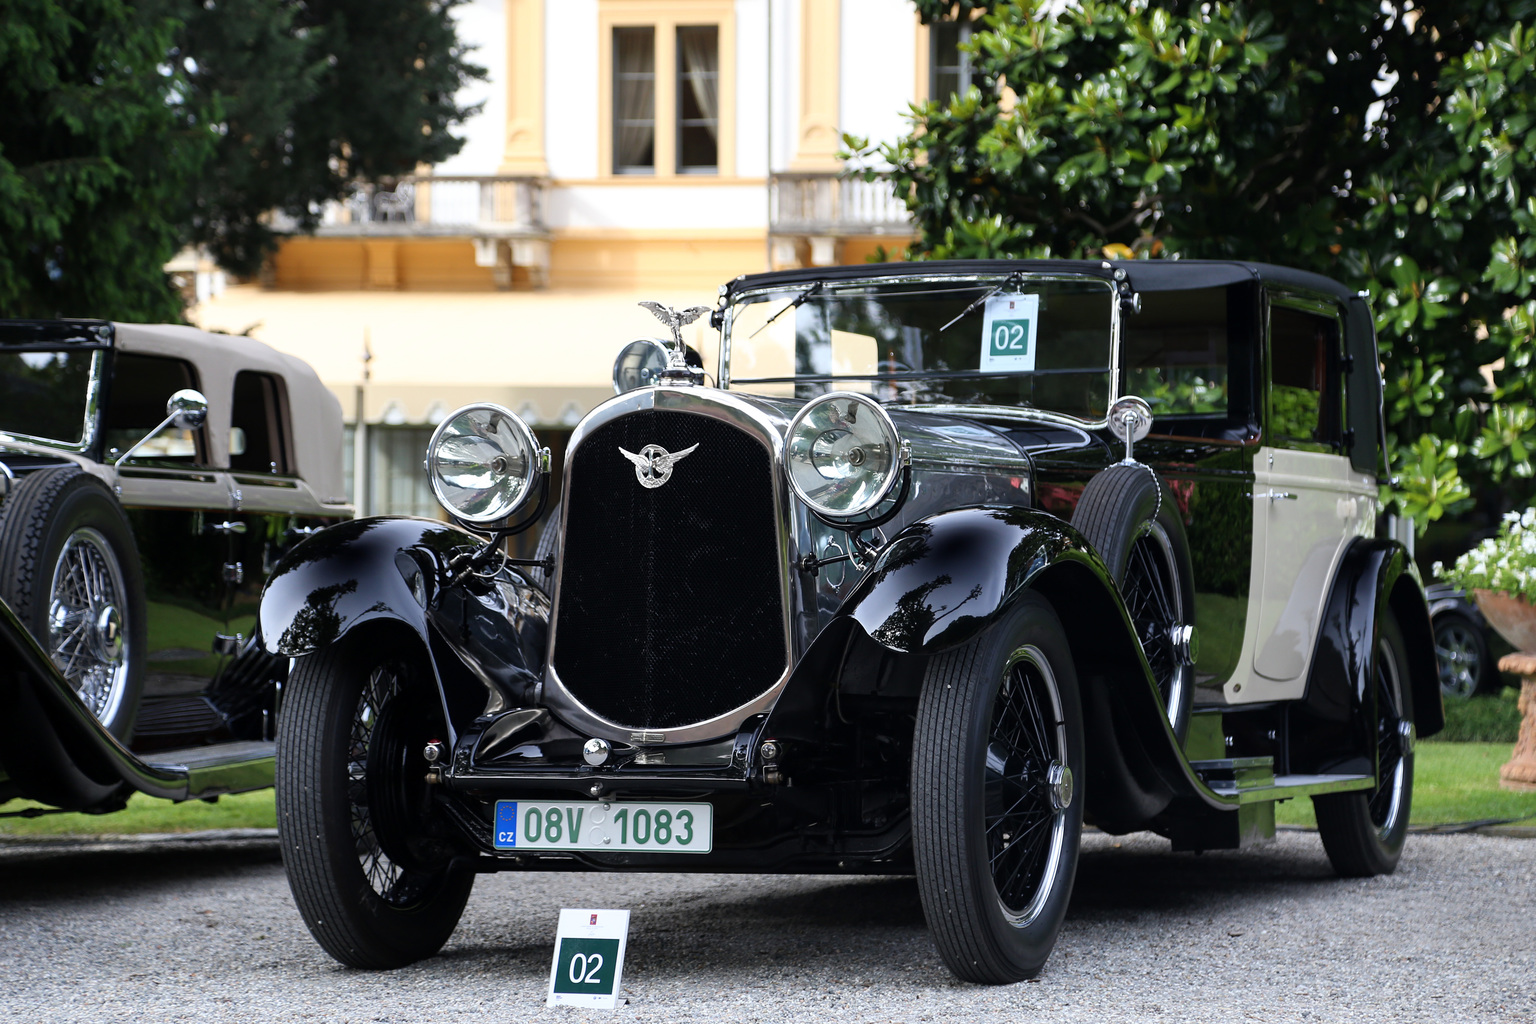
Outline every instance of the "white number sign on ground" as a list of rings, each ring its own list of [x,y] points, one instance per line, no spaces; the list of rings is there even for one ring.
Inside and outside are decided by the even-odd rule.
[[[579,909],[561,909],[558,923],[554,959],[546,1005],[551,1007],[563,1005],[608,1009],[615,1009],[626,947],[629,918],[629,910]]]

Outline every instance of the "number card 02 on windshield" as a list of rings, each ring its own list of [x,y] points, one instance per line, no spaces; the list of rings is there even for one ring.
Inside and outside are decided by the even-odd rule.
[[[546,1003],[549,1007],[564,1005],[608,1009],[615,1008],[626,946],[629,917],[629,910],[577,909],[562,909],[559,916],[554,959]]]
[[[985,305],[982,345],[979,369],[984,372],[992,371],[1007,372],[1034,371],[1036,364],[1039,294],[1000,294],[988,298]]]

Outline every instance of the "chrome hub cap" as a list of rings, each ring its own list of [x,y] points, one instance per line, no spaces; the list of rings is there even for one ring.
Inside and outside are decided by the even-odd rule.
[[[1065,810],[1071,803],[1073,792],[1073,777],[1070,767],[1059,761],[1053,761],[1047,773],[1048,790],[1053,809],[1058,812]]]
[[[127,683],[130,656],[125,642],[128,623],[122,610],[127,594],[121,571],[105,537],[95,529],[81,528],[70,535],[61,550],[52,575],[48,621],[50,653],[55,664],[98,720],[109,721],[117,714]]]

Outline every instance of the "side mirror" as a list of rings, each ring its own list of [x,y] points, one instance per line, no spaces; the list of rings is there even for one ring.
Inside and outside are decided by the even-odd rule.
[[[166,410],[169,422],[179,429],[196,430],[204,424],[207,414],[207,401],[204,395],[195,389],[184,389],[176,392],[167,400]],[[163,429],[165,424],[156,430]]]
[[[169,426],[173,425],[179,429],[196,430],[204,424],[207,414],[207,399],[201,392],[193,389],[183,389],[174,393],[166,402],[167,416],[163,421],[132,446],[115,461],[114,467],[119,467],[149,441],[157,436]]]

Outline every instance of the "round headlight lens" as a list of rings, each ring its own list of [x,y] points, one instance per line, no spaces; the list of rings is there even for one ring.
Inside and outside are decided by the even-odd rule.
[[[798,497],[818,513],[835,518],[857,517],[874,509],[889,494],[898,479],[900,467],[900,438],[886,411],[866,395],[836,391],[807,404],[790,423],[785,461],[790,483]]]
[[[629,343],[621,350],[614,364],[613,381],[616,394],[623,394],[641,387],[649,386],[656,383],[662,370],[668,365],[669,351],[663,343],[655,339],[643,338]]]
[[[444,420],[435,431],[428,446],[429,481],[438,500],[454,516],[471,523],[489,523],[504,519],[521,507],[530,495],[538,473],[539,451],[533,432],[523,420],[505,408],[492,404],[479,404],[462,407]]]

